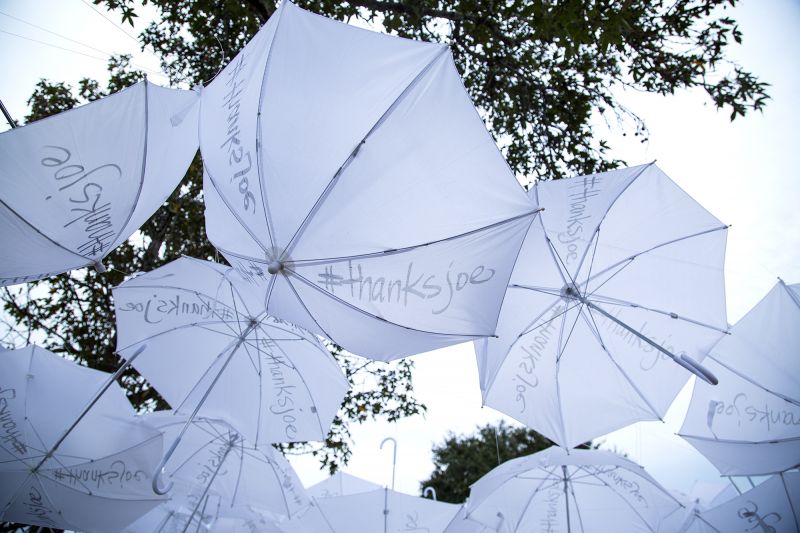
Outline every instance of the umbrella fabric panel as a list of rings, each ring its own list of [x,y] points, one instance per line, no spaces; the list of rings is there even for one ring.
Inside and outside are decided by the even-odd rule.
[[[0,180],[3,192],[0,198],[0,222],[5,226],[0,243],[8,252],[0,270],[0,284],[9,284],[32,280],[100,261],[143,223],[163,202],[181,179],[197,149],[197,95],[193,92],[168,89],[142,82],[108,97],[4,133],[0,137]]]
[[[288,272],[286,278],[312,315],[321,333],[346,346],[362,346],[361,350],[351,349],[356,353],[385,360],[396,357],[397,352],[407,355],[414,353],[417,347],[405,350],[392,346],[391,351],[379,349],[392,337],[358,342],[356,338],[348,343],[348,337],[358,332],[357,323],[347,324],[351,316],[366,325],[377,320],[403,328],[442,335],[444,345],[471,340],[475,337],[494,334],[497,320],[495,310],[499,308],[515,256],[530,220],[525,217],[511,222],[450,240],[396,254],[342,261],[299,263],[286,267]],[[333,304],[343,304],[354,313],[323,312]],[[434,338],[427,350],[439,347],[443,344]]]
[[[307,492],[311,498],[323,498],[347,495],[376,490],[381,488],[379,485],[346,473],[340,470],[328,478],[308,488]]]
[[[793,471],[774,476],[749,491],[729,501],[698,515],[701,521],[721,532],[730,533],[742,533],[755,530],[760,530],[778,533],[792,533],[800,529],[797,512],[800,507],[800,472]]]

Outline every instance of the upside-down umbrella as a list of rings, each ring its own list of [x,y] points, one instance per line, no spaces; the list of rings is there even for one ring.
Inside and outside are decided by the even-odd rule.
[[[84,531],[119,531],[164,500],[152,494],[150,475],[161,457],[163,440],[160,434],[133,417],[133,409],[120,388],[114,384],[76,425],[71,423],[77,419],[89,400],[90,395],[108,381],[108,375],[73,363],[34,345],[23,349],[0,351],[0,521],[12,521],[39,526]]]
[[[707,457],[724,475],[754,475],[775,473],[800,466],[800,285],[787,285],[780,280],[762,300],[731,328],[731,335],[725,336],[711,350],[705,363],[720,379],[719,387],[710,387],[699,381],[695,384],[692,398],[680,435]]]
[[[165,464],[164,476],[181,487],[191,487],[187,501],[194,504],[186,520],[182,525],[187,531],[201,513],[222,517],[252,520],[256,514],[253,508],[257,508],[278,518],[290,518],[310,503],[301,482],[288,462],[277,450],[270,446],[255,449],[227,422],[205,418],[194,418],[183,438],[182,444]],[[173,440],[184,427],[186,417],[168,411],[154,413],[146,416],[146,421],[163,433],[166,441]],[[206,503],[211,495],[211,504]]]
[[[720,533],[746,533],[753,532],[776,533],[794,533],[800,530],[800,471],[788,471],[773,476],[752,489],[731,500],[699,514],[689,528],[683,531],[702,533],[713,531]]]
[[[323,18],[284,1],[268,22],[201,95],[200,141],[205,167],[204,188],[208,237],[229,262],[255,284],[265,286],[268,312],[328,338],[358,355],[388,360],[492,334],[514,257],[537,209],[524,194],[471,103],[446,46],[383,35]]]
[[[89,265],[103,271],[102,260],[141,226],[162,204],[181,180],[197,150],[198,99],[196,92],[164,88],[144,81],[119,92],[86,105],[0,134],[0,243],[3,253],[0,263],[0,285],[9,285],[39,279]]]
[[[181,258],[152,271],[129,280],[114,289],[114,302],[117,318],[118,353],[125,358],[145,344],[147,348],[132,364],[155,387],[177,412],[221,419],[228,421],[252,445],[324,439],[348,387],[340,367],[316,337],[303,329],[268,315],[263,311],[263,298],[247,284],[243,284],[235,271],[222,265],[190,258]],[[178,445],[180,435],[171,448]]]
[[[652,164],[605,173],[538,183],[528,194],[546,209],[530,229],[513,272],[498,322],[497,337],[475,342],[484,403],[511,416],[563,446],[571,447],[636,421],[661,418],[692,373],[714,382],[714,378],[698,362],[727,329],[723,272],[727,228]]]
[[[482,523],[492,530],[504,533],[538,531],[558,531],[570,533],[617,531],[658,531],[662,520],[682,507],[677,501],[637,464],[610,452],[595,450],[567,450],[557,447],[552,447],[541,452],[507,461],[486,474],[471,486],[469,499],[465,505],[468,519]]]

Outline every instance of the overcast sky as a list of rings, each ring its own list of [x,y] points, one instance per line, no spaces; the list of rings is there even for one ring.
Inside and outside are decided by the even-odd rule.
[[[731,10],[744,33],[744,45],[733,48],[730,55],[770,84],[771,100],[763,114],[755,114],[731,123],[726,112],[717,112],[702,91],[683,91],[669,98],[632,92],[621,95],[627,106],[644,118],[651,131],[650,143],[642,144],[632,137],[614,136],[615,153],[633,165],[656,160],[661,168],[717,217],[730,225],[726,267],[729,319],[733,323],[769,290],[779,276],[790,283],[800,281],[800,153],[796,132],[800,117],[796,100],[800,83],[800,2],[789,0],[748,0]],[[84,76],[106,80],[105,62],[109,53],[134,53],[137,66],[148,70],[150,81],[166,83],[154,55],[140,52],[134,38],[140,28],[122,30],[93,8],[89,0],[0,0],[0,98],[18,120],[27,113],[26,101],[40,77],[75,84]],[[397,489],[416,494],[419,481],[431,473],[430,448],[448,432],[471,433],[477,424],[495,421],[502,416],[489,408],[481,408],[476,366],[471,344],[414,356],[416,396],[428,405],[428,414],[394,424],[372,423],[353,429],[357,444],[348,472],[383,485],[391,481],[391,450],[378,450],[383,437],[394,437],[398,443]],[[713,466],[675,435],[689,396],[683,393],[664,423],[642,423],[606,437],[606,446],[617,448],[645,466],[663,485],[688,492],[696,479],[710,483],[719,480]],[[293,460],[303,481],[311,483],[324,478],[313,459]],[[106,14],[112,21],[118,21],[117,14]]]

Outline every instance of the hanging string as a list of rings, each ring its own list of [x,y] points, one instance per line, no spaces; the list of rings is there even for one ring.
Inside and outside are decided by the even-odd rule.
[[[494,432],[495,433],[496,449],[497,458],[498,466],[501,464],[500,452],[499,447],[499,438],[497,428],[497,426],[493,426]]]

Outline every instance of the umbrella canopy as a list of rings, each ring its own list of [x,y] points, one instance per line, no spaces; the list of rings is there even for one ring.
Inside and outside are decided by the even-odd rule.
[[[634,422],[662,417],[692,372],[713,380],[698,362],[727,329],[723,272],[727,227],[699,205],[653,164],[599,174],[539,183],[528,194],[546,209],[528,234],[516,264],[502,308],[496,338],[475,341],[484,403],[513,417],[565,447],[571,447]]]
[[[57,528],[85,531],[118,531],[160,503],[162,499],[152,494],[150,476],[161,455],[163,442],[160,434],[133,417],[133,410],[120,387],[114,386],[103,395],[91,411],[64,439],[60,439],[85,406],[92,391],[98,390],[107,381],[108,375],[73,363],[35,346],[17,350],[0,351],[0,416],[2,436],[0,440],[0,520]]]
[[[680,509],[680,504],[637,464],[609,452],[594,450],[565,450],[555,446],[541,452],[505,462],[488,473],[471,486],[470,495],[466,505],[468,519],[482,523],[494,531],[506,533],[536,531],[590,532],[621,531],[629,532],[646,531],[657,531],[662,520]]]
[[[88,265],[94,265],[102,272],[102,259],[140,227],[162,204],[181,180],[197,150],[198,97],[195,92],[164,88],[145,81],[86,105],[0,134],[0,246],[3,250],[0,266],[0,285],[9,285],[39,279]]]
[[[725,475],[751,475],[775,473],[800,466],[800,285],[786,285],[781,281],[731,329],[731,335],[725,337],[711,349],[705,365],[720,377],[720,385],[712,388],[698,381],[695,385],[691,402],[680,434],[704,455]]]
[[[745,533],[755,531],[769,533],[794,533],[800,530],[800,471],[791,471],[775,475],[754,488],[729,501],[700,514],[687,531],[698,532],[716,531],[722,533]]]
[[[381,489],[381,486],[358,477],[347,474],[340,470],[327,479],[307,488],[308,495],[314,498],[324,498],[354,494]]]
[[[284,0],[274,16],[202,94],[200,142],[205,166],[204,188],[208,237],[229,262],[253,282],[267,288],[267,312],[334,340],[349,351],[371,358],[388,360],[494,334],[499,309],[514,257],[537,209],[524,194],[471,103],[446,46],[383,35],[319,17]]]
[[[317,533],[391,533],[414,532],[438,533],[443,531],[459,511],[461,506],[412,496],[384,488],[367,492],[327,498],[315,498],[313,506],[309,508],[298,518],[280,525],[288,533],[312,532]]]
[[[182,258],[125,282],[113,290],[117,320],[118,352],[126,358],[143,344],[148,347],[132,364],[177,411],[188,413],[202,405],[201,415],[228,420],[247,440],[255,444],[324,439],[348,387],[339,365],[315,336],[293,325],[264,314],[262,296],[240,280],[235,271],[215,263],[188,258]]]
[[[202,492],[203,488],[196,485],[185,485],[181,482],[176,482],[169,499],[158,506],[125,528],[124,533],[159,533],[206,532],[211,530],[217,520],[217,514],[221,504],[219,495],[210,491],[198,505],[197,499]]]
[[[182,444],[165,465],[165,476],[179,487],[190,487],[186,501],[194,505],[188,517],[192,520],[206,507],[205,513],[215,516],[248,519],[253,518],[253,506],[277,517],[292,517],[308,504],[309,500],[301,483],[286,459],[271,446],[256,448],[246,442],[239,433],[224,421],[204,418],[195,418],[183,437]],[[146,414],[146,422],[164,433],[165,440],[173,440],[183,427],[187,418],[170,411]],[[206,503],[206,498],[211,494],[211,503]]]

